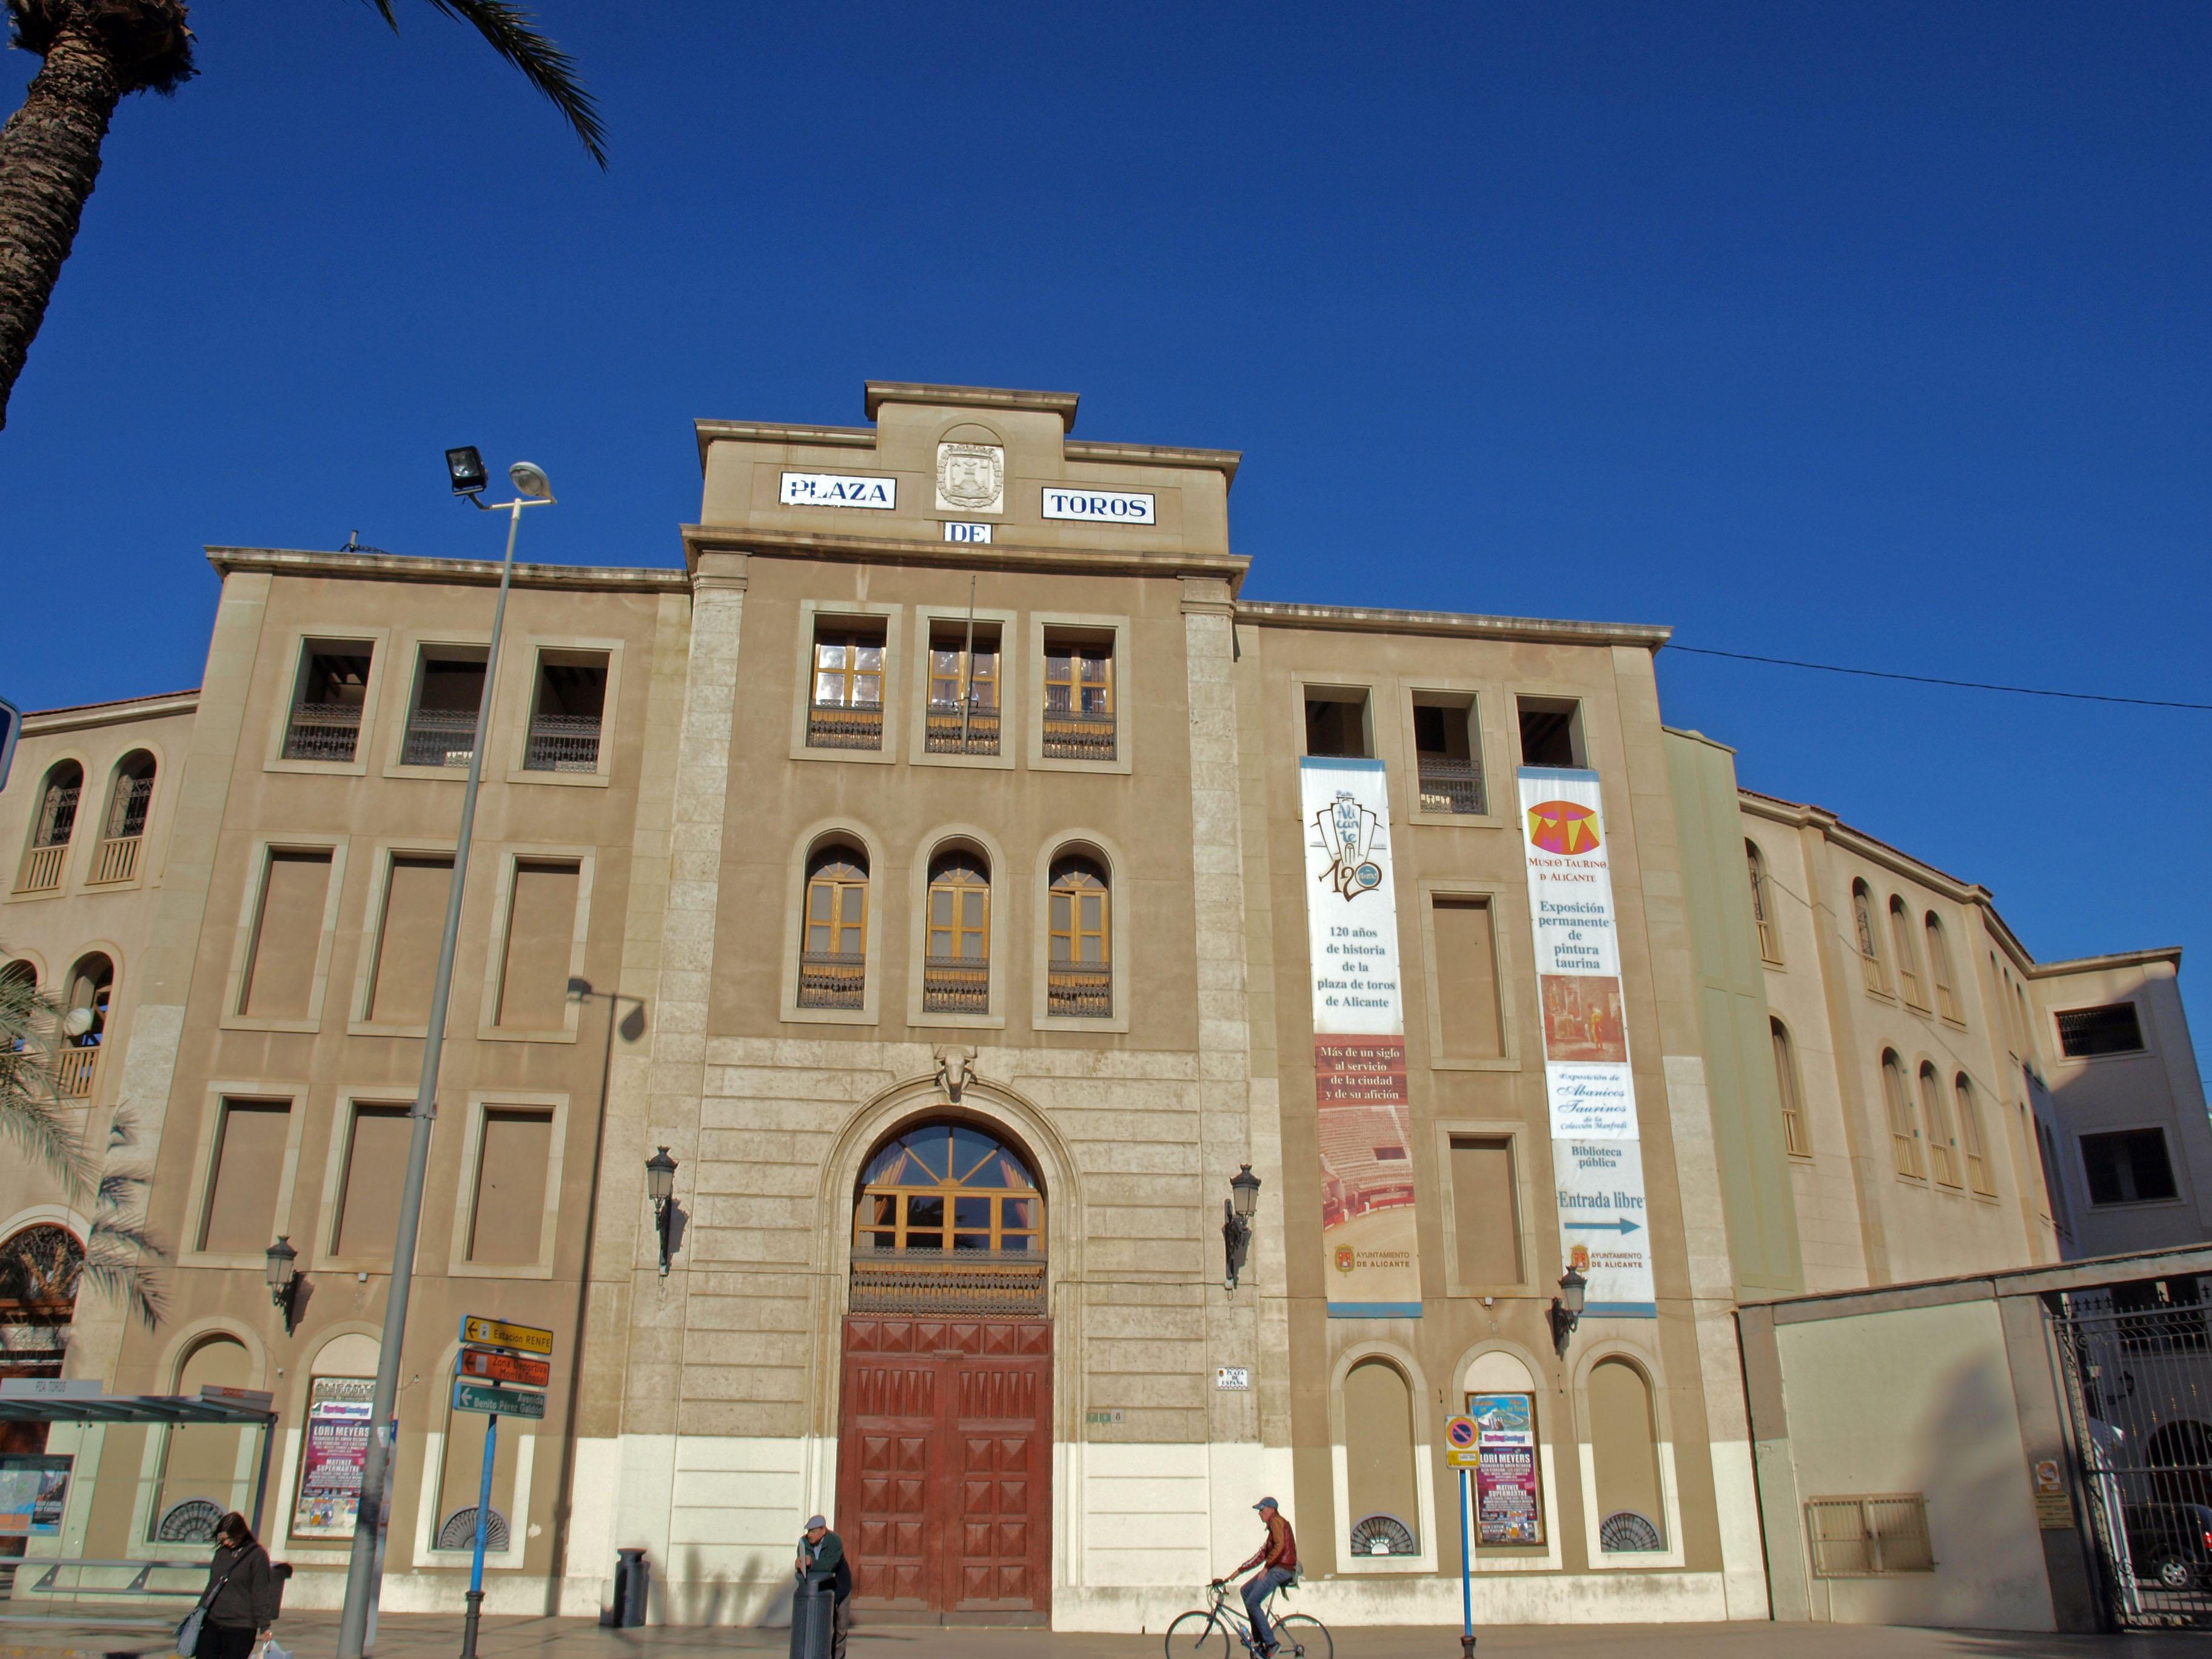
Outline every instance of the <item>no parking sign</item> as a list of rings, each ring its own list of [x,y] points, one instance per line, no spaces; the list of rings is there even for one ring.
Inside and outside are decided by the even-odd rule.
[[[1449,1418],[1444,1431],[1448,1466],[1460,1469],[1471,1469],[1479,1466],[1479,1429],[1474,1419],[1464,1414]]]

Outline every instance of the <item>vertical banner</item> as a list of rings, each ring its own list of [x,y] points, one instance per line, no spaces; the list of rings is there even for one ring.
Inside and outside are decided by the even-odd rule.
[[[1598,775],[1582,769],[1522,768],[1518,774],[1563,1259],[1589,1279],[1586,1312],[1594,1316],[1656,1317],[1646,1207],[1609,863]]]
[[[1532,1395],[1523,1393],[1470,1395],[1468,1411],[1476,1422],[1479,1438],[1474,1502],[1479,1545],[1486,1546],[1542,1544],[1543,1538]]]
[[[1317,1112],[1328,1310],[1330,1317],[1419,1317],[1421,1308],[1400,968],[1385,773],[1379,760],[1308,757],[1301,761],[1301,803],[1304,827]]]
[[[291,1534],[296,1538],[351,1538],[354,1529],[368,1438],[374,1382],[374,1378],[317,1377],[313,1380]]]

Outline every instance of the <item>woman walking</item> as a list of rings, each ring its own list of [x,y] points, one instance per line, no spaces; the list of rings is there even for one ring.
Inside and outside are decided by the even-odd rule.
[[[195,1653],[185,1659],[249,1659],[256,1643],[268,1639],[277,1613],[276,1587],[266,1551],[258,1543],[241,1514],[230,1511],[216,1525],[208,1588],[204,1593],[207,1611]]]

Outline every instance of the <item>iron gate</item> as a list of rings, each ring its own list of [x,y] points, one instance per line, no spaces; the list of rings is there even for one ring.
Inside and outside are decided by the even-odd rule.
[[[2200,1280],[2192,1276],[2058,1293],[2047,1299],[2072,1416],[2079,1482],[2100,1562],[2107,1606],[2116,1624],[2138,1627],[2212,1626],[2212,1350]]]

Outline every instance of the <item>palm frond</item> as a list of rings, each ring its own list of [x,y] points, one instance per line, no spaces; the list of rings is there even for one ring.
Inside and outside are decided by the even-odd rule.
[[[57,1002],[24,978],[0,979],[0,1135],[14,1140],[78,1189],[88,1182],[91,1168],[73,1121],[76,1111],[64,1102],[59,1092],[62,1011]]]
[[[485,40],[555,106],[592,158],[604,170],[607,166],[605,129],[592,94],[583,85],[572,57],[539,31],[533,14],[509,0],[428,0],[440,13],[474,27]],[[399,26],[392,0],[365,0],[397,33]]]

